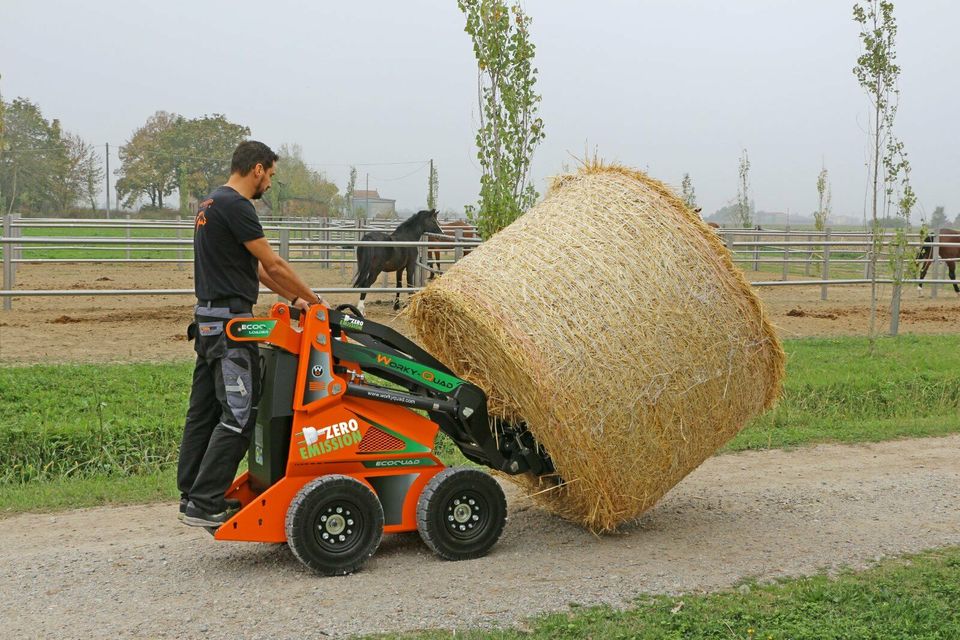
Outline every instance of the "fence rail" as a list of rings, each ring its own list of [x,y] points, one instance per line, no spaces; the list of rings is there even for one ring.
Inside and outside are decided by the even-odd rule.
[[[9,214],[4,217],[0,247],[3,253],[3,286],[0,292],[4,309],[11,309],[13,297],[127,295],[193,295],[193,289],[145,290],[26,290],[15,288],[17,266],[26,263],[176,264],[180,268],[193,260],[192,219],[165,220],[24,218]],[[780,279],[753,280],[752,286],[820,286],[822,300],[828,299],[829,287],[871,284],[871,247],[878,246],[876,283],[894,285],[892,309],[899,310],[900,286],[922,281],[893,273],[890,246],[894,234],[886,233],[877,239],[865,231],[718,229],[714,230],[730,252],[734,261],[746,270],[768,273],[771,266],[780,266]],[[476,234],[473,228],[457,228],[443,235],[428,234],[427,240],[401,242],[362,240],[361,235],[371,230],[387,230],[397,225],[395,221],[362,221],[315,218],[311,219],[266,220],[263,228],[270,242],[284,259],[297,263],[314,263],[339,268],[343,277],[356,263],[356,248],[366,246],[417,247],[419,256],[413,287],[354,288],[350,287],[316,289],[320,293],[407,293],[421,289],[432,262],[449,266],[481,242],[464,236]],[[939,286],[955,284],[953,280],[942,277],[941,247],[958,247],[960,243],[941,242],[937,232],[933,242],[909,241],[906,246],[910,253],[929,246],[930,257],[917,262],[928,263],[930,277],[922,280],[930,286],[930,297],[937,297]],[[81,230],[109,230],[119,236],[101,237],[79,235]],[[58,229],[74,229],[77,235],[35,235]],[[91,252],[94,257],[50,257],[67,252]],[[143,238],[142,234],[150,230],[167,233]],[[428,252],[441,252],[443,257],[428,257]],[[108,252],[122,252],[124,257],[111,256]],[[892,331],[899,319],[891,319]],[[34,255],[43,250],[45,258]]]

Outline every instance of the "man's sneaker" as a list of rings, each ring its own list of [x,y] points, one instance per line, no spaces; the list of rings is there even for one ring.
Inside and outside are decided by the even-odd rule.
[[[241,501],[236,499],[225,499],[227,510],[231,510],[238,511],[242,506]],[[178,520],[183,521],[189,499],[187,498],[181,498],[179,504]]]
[[[189,501],[185,508],[184,515],[182,522],[189,526],[194,526],[210,528],[216,528],[228,521],[238,512],[239,508],[228,508],[218,513],[212,514],[206,513],[202,511]]]

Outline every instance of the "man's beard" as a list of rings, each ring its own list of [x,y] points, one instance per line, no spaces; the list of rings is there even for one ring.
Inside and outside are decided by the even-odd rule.
[[[264,194],[269,188],[268,186],[266,189],[262,188],[262,185],[259,184],[251,198],[251,199],[255,200],[257,199],[261,199]]]

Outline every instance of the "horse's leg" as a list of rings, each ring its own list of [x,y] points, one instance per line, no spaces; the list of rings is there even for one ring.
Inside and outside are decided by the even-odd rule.
[[[404,267],[402,267],[396,271],[396,287],[399,289],[401,286]],[[397,312],[400,308],[400,292],[398,291],[395,295],[395,299],[393,308]],[[408,280],[409,282],[409,275]]]
[[[923,298],[922,281],[926,275],[931,264],[931,262],[924,262],[921,268],[919,276],[918,291],[918,297]]]
[[[428,260],[428,265],[432,265],[432,269],[439,270],[439,261],[440,259],[439,254],[440,254],[439,250],[428,250],[428,255],[432,260]],[[436,273],[431,269],[428,279],[433,281],[436,277]]]
[[[960,287],[957,282],[956,277],[956,261],[947,261],[949,276],[953,282],[953,286],[956,294],[960,297]]]

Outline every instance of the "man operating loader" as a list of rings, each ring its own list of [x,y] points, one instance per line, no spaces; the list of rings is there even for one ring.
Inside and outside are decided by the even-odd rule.
[[[265,144],[254,141],[241,142],[232,156],[230,179],[201,202],[195,221],[194,243],[195,319],[189,330],[197,354],[189,403],[179,455],[177,480],[180,493],[180,516],[187,526],[218,527],[230,518],[240,505],[225,499],[225,491],[229,488],[245,453],[256,418],[260,382],[258,348],[256,343],[229,340],[224,327],[231,318],[252,316],[252,307],[257,301],[260,283],[291,301],[292,306],[304,310],[316,302],[325,303],[269,245],[251,200],[259,199],[270,187],[278,156]]]

